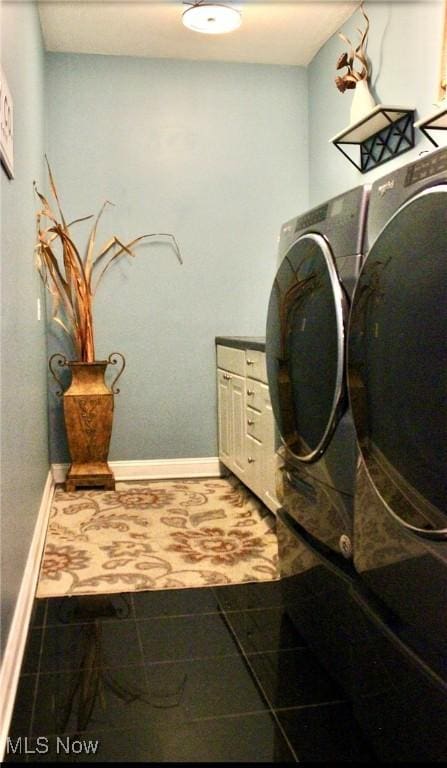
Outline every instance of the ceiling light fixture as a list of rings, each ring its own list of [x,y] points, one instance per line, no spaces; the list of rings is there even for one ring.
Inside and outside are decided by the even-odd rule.
[[[230,32],[236,30],[241,24],[241,13],[236,9],[227,5],[217,3],[197,2],[183,12],[182,17],[183,24],[191,30],[207,34],[220,34]]]

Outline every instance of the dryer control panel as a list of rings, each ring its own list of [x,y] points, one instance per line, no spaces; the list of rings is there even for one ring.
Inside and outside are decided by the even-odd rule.
[[[335,259],[346,256],[363,253],[365,221],[370,185],[356,187],[286,222],[281,228],[278,252],[278,264],[280,264],[286,253],[299,237],[308,233],[318,234],[325,238],[330,246]]]
[[[308,212],[303,215],[299,216],[296,220],[294,231],[295,233],[303,230],[315,224],[325,220],[327,216],[328,212],[329,205],[326,203],[325,205],[315,208]]]

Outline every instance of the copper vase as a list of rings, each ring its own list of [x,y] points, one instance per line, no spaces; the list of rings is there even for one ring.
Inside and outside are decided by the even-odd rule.
[[[66,491],[74,491],[79,487],[100,487],[114,491],[115,481],[113,473],[108,463],[108,456],[113,424],[114,397],[119,391],[115,385],[125,366],[124,357],[119,353],[113,353],[108,360],[89,362],[68,361],[58,353],[50,358],[50,370],[60,385],[61,383],[53,368],[55,362],[60,366],[67,366],[71,373],[71,383],[63,394],[64,417],[69,451],[72,462],[68,471],[65,484]],[[109,363],[117,364],[117,357],[121,358],[122,367],[109,389],[104,376]]]

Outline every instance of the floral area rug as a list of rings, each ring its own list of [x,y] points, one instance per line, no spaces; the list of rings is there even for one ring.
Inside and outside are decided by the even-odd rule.
[[[278,579],[278,553],[274,515],[234,477],[225,478],[118,482],[115,491],[86,490],[68,493],[58,487],[54,495],[37,593],[40,598],[68,595],[94,594],[218,585]]]

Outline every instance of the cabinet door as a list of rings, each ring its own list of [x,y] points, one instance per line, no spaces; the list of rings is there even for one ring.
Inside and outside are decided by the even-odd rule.
[[[232,458],[235,472],[240,476],[244,473],[246,468],[245,419],[246,397],[246,385],[245,378],[231,374],[230,382],[231,402],[231,438]]]
[[[231,411],[232,407],[231,398],[231,379],[228,373],[218,368],[218,430],[219,452],[219,457],[228,467],[231,463],[232,458],[231,443]]]

